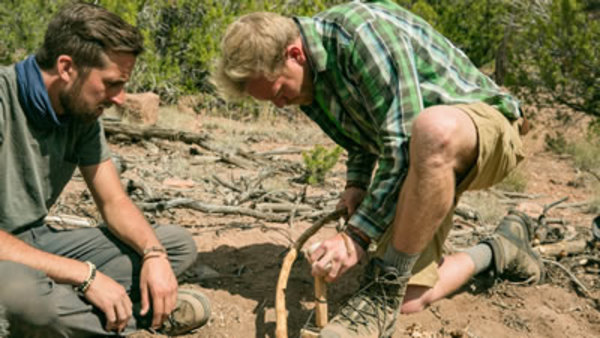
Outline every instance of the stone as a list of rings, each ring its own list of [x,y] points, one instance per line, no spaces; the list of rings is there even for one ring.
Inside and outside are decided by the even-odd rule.
[[[158,113],[160,101],[160,98],[157,94],[150,92],[145,93],[131,94],[126,94],[124,103],[120,106],[117,109],[125,120],[131,123],[140,124],[150,126],[156,124],[158,117]]]

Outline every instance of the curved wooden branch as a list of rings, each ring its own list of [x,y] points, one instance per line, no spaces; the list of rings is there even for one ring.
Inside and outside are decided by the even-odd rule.
[[[280,272],[276,289],[276,338],[287,338],[287,314],[285,302],[285,292],[291,268],[297,256],[299,251],[308,239],[313,235],[325,224],[330,221],[337,219],[343,215],[347,214],[346,208],[333,211],[315,223],[309,228],[303,232],[299,238],[294,243],[285,257]]]

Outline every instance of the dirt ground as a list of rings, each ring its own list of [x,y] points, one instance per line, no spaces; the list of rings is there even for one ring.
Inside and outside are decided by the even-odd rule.
[[[185,208],[173,208],[160,211],[146,211],[146,215],[152,222],[180,224],[192,233],[198,246],[198,261],[183,277],[182,284],[186,287],[203,289],[212,301],[212,317],[209,324],[187,337],[275,337],[275,288],[282,260],[287,248],[314,220],[308,219],[287,222],[269,222],[249,216],[210,214]],[[600,337],[600,314],[588,295],[584,294],[564,272],[554,266],[546,265],[548,269],[547,283],[535,286],[513,284],[486,274],[474,278],[458,292],[417,314],[401,316],[393,337]],[[120,155],[128,167],[122,176],[135,202],[179,198],[188,198],[216,205],[233,205],[239,193],[233,188],[249,187],[269,165],[254,165],[244,168],[215,158],[214,153],[196,145],[160,140],[141,140],[114,136],[109,139],[114,153]],[[564,123],[554,120],[555,110],[533,115],[533,130],[524,138],[528,157],[519,170],[521,179],[527,184],[523,195],[506,197],[504,187],[465,194],[462,205],[477,210],[481,215],[479,220],[465,221],[456,216],[456,228],[450,235],[448,252],[468,247],[491,232],[509,206],[522,201],[540,207],[568,196],[566,204],[593,200],[598,194],[598,181],[593,176],[575,169],[571,158],[554,154],[545,148],[544,136],[559,129],[569,137],[582,134],[586,119],[576,118]],[[301,117],[277,118],[269,115],[247,121],[235,121],[226,118],[178,112],[173,108],[162,108],[159,126],[208,134],[212,143],[227,149],[240,149],[248,153],[260,153],[268,150],[295,149],[310,150],[317,144],[334,146],[315,125]],[[589,241],[586,253],[575,258],[565,257],[560,260],[587,288],[593,297],[600,297],[599,250],[593,242],[590,225],[596,215],[577,205],[565,208],[555,207],[549,211],[548,218],[564,220],[562,227],[565,237]],[[301,175],[297,169],[302,163],[302,155],[295,153],[269,156],[270,163],[287,163],[291,169],[269,172],[259,186],[267,191],[287,192],[308,199],[322,199],[322,209],[334,208],[337,195],[344,185],[344,154],[323,185],[315,187],[293,182]],[[287,288],[289,337],[298,337],[300,328],[312,324],[313,281],[306,260],[301,257],[294,264]],[[53,214],[76,214],[100,220],[81,179],[74,178]],[[330,316],[358,286],[360,266],[328,289]],[[323,228],[309,243],[325,238],[335,232],[335,223]],[[257,209],[262,201],[251,200],[242,206]],[[144,196],[134,187],[147,186]],[[218,179],[230,183],[231,187],[218,183]],[[140,333],[141,338],[153,335]]]

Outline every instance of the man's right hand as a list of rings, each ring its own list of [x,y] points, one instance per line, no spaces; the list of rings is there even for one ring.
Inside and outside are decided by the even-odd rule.
[[[340,209],[346,207],[348,211],[347,218],[351,217],[354,213],[366,195],[366,190],[356,187],[347,187],[342,193],[339,201],[335,209]]]
[[[91,303],[100,309],[105,315],[107,322],[105,328],[108,331],[122,332],[125,328],[129,320],[132,316],[132,303],[124,287],[109,277],[97,270],[96,276],[88,289],[85,293],[85,298]]]

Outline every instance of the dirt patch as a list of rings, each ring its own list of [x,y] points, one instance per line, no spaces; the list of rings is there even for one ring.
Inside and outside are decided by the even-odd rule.
[[[189,287],[203,289],[213,302],[213,315],[209,323],[188,337],[273,337],[275,329],[275,287],[282,260],[288,247],[311,223],[309,219],[288,223],[269,222],[248,216],[209,214],[184,208],[145,212],[152,222],[178,224],[189,229],[194,236],[199,250],[196,265],[187,272],[182,282]],[[568,276],[556,268],[550,268],[548,283],[531,287],[513,284],[484,275],[473,279],[453,296],[439,302],[420,313],[401,317],[394,337],[583,337],[600,336],[600,313]],[[137,140],[112,138],[112,150],[123,158],[129,168],[122,176],[124,185],[142,181],[155,196],[165,199],[189,198],[206,203],[225,205],[235,203],[238,193],[215,181],[214,176],[240,187],[251,183],[266,168],[259,166],[244,168],[213,158],[214,154],[198,146],[160,140]],[[595,179],[573,168],[572,159],[546,151],[543,136],[557,126],[540,112],[534,119],[534,129],[525,139],[528,158],[522,166],[527,178],[526,198],[508,201],[496,191],[484,191],[465,196],[466,203],[481,209],[475,202],[485,200],[491,216],[475,224],[475,233],[470,225],[458,224],[451,237],[449,251],[468,247],[494,228],[493,221],[515,202],[525,201],[542,206],[564,197],[569,197],[568,203],[591,200],[596,192]],[[207,132],[215,143],[231,150],[238,149],[253,153],[285,148],[311,149],[315,144],[334,145],[316,127],[305,119],[289,120],[272,118],[268,120],[238,122],[216,117],[190,115],[179,119],[182,130]],[[311,321],[313,284],[306,261],[300,256],[292,269],[287,290],[289,335],[296,338],[300,329]],[[273,172],[261,183],[269,190],[281,190],[306,198],[323,198],[323,210],[335,204],[335,195],[344,185],[344,157],[330,174],[324,186],[307,188],[293,181],[300,173],[294,170]],[[76,214],[100,220],[82,181],[74,178],[53,214]],[[548,212],[548,217],[564,220],[565,233],[591,240],[589,229],[594,216],[577,207],[557,208]],[[562,262],[567,266],[577,266],[572,271],[596,298],[600,296],[597,259],[598,249],[588,248],[588,263],[577,265],[566,256]],[[330,313],[334,312],[358,285],[361,266],[351,272],[339,282],[328,287]],[[294,168],[302,165],[301,153],[270,156],[270,161],[297,164]],[[335,232],[335,223],[324,228],[311,241],[325,238]],[[138,189],[131,189],[133,200],[144,198]],[[256,208],[258,202],[246,202],[246,208]],[[147,333],[138,333],[138,337],[152,337]],[[184,186],[165,182],[186,182]],[[179,114],[171,106],[169,114]]]

